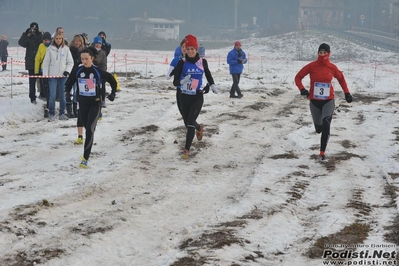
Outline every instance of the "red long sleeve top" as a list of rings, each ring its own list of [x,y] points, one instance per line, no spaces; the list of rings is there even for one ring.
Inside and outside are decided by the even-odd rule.
[[[310,82],[309,99],[314,100],[329,100],[334,98],[334,89],[332,83],[333,78],[337,79],[345,94],[346,93],[350,93],[345,79],[343,73],[339,70],[337,66],[330,62],[329,59],[330,54],[326,55],[319,55],[318,59],[310,63],[305,66],[299,71],[295,77],[295,83],[299,90],[300,90],[306,87],[302,84],[302,79],[309,74],[310,76]]]

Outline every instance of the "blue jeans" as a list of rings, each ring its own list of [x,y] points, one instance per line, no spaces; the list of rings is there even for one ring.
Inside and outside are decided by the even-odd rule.
[[[59,115],[60,115],[64,114],[66,105],[65,94],[64,92],[65,88],[65,83],[67,79],[66,77],[64,78],[49,78],[49,114],[52,116],[56,115],[55,114],[55,102],[57,93],[57,89],[58,90],[60,105]]]

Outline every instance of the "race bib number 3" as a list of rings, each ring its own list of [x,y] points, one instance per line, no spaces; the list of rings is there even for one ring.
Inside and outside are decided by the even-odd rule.
[[[330,88],[331,84],[327,83],[315,82],[314,84],[314,88],[313,97],[317,99],[325,99],[329,98],[330,94]]]
[[[96,96],[96,85],[95,81],[96,80],[79,78],[78,80],[79,90],[79,95],[84,96]]]

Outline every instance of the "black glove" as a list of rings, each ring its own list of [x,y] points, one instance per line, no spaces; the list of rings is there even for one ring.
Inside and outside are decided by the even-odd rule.
[[[349,93],[345,93],[345,98],[347,103],[351,103],[353,100],[353,98],[351,94]]]
[[[303,97],[304,96],[308,97],[309,95],[309,91],[303,88],[303,89],[300,90],[300,93]]]
[[[241,63],[242,65],[243,61],[242,59],[238,59],[237,61],[240,65]]]
[[[111,101],[114,101],[115,97],[115,95],[116,94],[113,93],[109,94],[107,98]]]
[[[208,82],[204,88],[203,87],[203,92],[204,94],[209,93],[210,87],[209,83]]]
[[[32,29],[30,28],[29,28],[24,32],[27,34],[32,33]]]
[[[69,72],[68,71],[64,71],[63,74],[65,77],[69,75]]]

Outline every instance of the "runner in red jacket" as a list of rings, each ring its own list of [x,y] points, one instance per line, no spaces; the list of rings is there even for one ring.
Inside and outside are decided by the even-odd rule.
[[[342,72],[338,68],[338,67],[330,62],[330,46],[324,43],[319,46],[318,53],[318,59],[306,65],[299,71],[295,77],[295,83],[300,91],[301,95],[306,96],[310,101],[310,109],[316,132],[321,133],[320,156],[319,154],[321,160],[325,160],[325,152],[330,134],[330,127],[335,106],[334,101],[334,89],[332,83],[333,78],[337,79],[345,94],[345,98],[348,103],[352,102],[353,99],[349,91],[346,81]],[[309,74],[310,76],[310,90],[306,90],[301,80]]]

